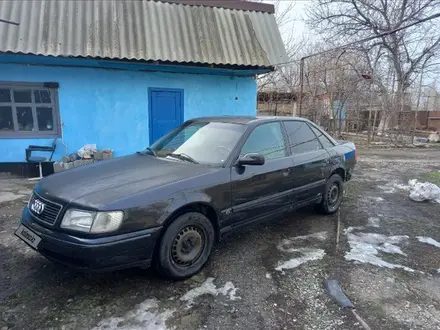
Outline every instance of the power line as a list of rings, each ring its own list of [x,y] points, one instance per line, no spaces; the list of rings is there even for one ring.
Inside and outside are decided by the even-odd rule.
[[[283,65],[301,61],[301,60],[337,50],[346,48],[353,45],[366,42],[392,34],[408,28],[440,17],[440,13],[435,14],[425,18],[409,24],[404,26],[393,29],[376,35],[358,40],[348,43],[344,45],[335,47],[315,53],[307,55],[298,60],[293,60],[276,64],[273,66],[281,66]]]
[[[0,17],[0,22],[3,23],[9,24],[16,25],[18,26],[19,24],[18,22],[10,21],[11,20],[1,19]]]

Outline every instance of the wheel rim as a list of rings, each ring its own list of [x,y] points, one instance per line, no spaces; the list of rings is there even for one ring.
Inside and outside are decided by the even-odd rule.
[[[172,261],[177,265],[181,267],[187,267],[193,265],[199,258],[203,251],[205,243],[205,236],[204,231],[200,228],[196,226],[187,226],[180,230],[178,234],[175,237],[172,244],[171,255]]]
[[[329,188],[327,196],[328,206],[331,208],[335,207],[337,204],[339,200],[340,194],[340,188],[338,184],[336,183],[335,183]]]

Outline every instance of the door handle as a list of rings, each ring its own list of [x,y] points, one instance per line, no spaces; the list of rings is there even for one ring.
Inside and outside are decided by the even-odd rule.
[[[291,172],[291,170],[289,169],[285,169],[285,171],[284,169],[282,173],[283,175],[283,176],[287,177]]]

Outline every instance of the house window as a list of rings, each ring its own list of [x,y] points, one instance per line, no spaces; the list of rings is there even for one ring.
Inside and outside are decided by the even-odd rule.
[[[60,126],[58,100],[58,92],[53,82],[49,88],[49,84],[33,83],[4,83],[0,82],[0,138],[32,138],[55,137],[60,136]]]

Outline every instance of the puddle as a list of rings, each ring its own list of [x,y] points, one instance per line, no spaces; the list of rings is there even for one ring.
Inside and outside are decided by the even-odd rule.
[[[159,311],[158,302],[156,299],[149,299],[136,306],[134,310],[129,312],[122,317],[114,317],[102,320],[93,330],[111,330],[115,329],[122,330],[167,330],[166,322],[173,314],[176,310],[169,310]]]
[[[187,306],[190,307],[194,304],[194,300],[199,297],[206,294],[214,296],[218,296],[220,294],[227,296],[231,300],[242,299],[238,296],[236,296],[237,289],[232,282],[228,281],[223,287],[217,288],[213,282],[214,278],[210,277],[200,286],[190,290],[184,295],[179,300],[187,302]]]

